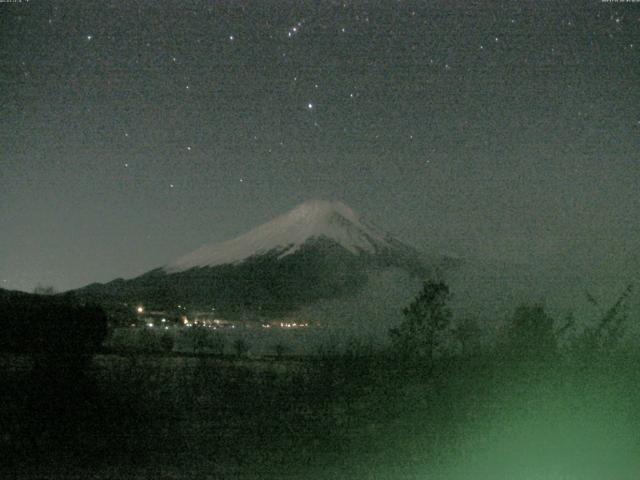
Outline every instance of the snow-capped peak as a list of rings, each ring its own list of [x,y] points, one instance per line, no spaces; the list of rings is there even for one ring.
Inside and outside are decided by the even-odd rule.
[[[363,222],[353,210],[341,202],[335,201],[312,200],[303,203],[292,210],[234,239],[220,243],[205,245],[163,268],[166,272],[171,273],[187,270],[196,267],[207,267],[232,263],[238,263],[252,256],[277,251],[281,257],[294,253],[308,240],[322,238],[332,240],[353,253],[361,251],[375,252],[382,248],[391,247],[391,240],[382,232],[376,228]]]

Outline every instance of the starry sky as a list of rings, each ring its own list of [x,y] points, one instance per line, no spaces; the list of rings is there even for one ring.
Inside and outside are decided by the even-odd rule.
[[[311,198],[340,199],[374,223],[421,250],[518,261],[576,256],[585,266],[600,258],[636,256],[640,229],[640,2],[566,1],[497,2],[417,1],[104,1],[0,1],[0,287],[30,291],[39,283],[63,290],[118,277],[131,277],[166,263],[206,243],[229,239]]]

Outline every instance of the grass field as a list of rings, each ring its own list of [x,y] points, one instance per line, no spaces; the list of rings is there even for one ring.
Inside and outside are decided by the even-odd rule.
[[[573,479],[633,479],[640,470],[640,358],[631,355],[576,361],[557,359],[550,363],[514,361],[485,356],[441,360],[432,365],[401,366],[387,357],[337,357],[268,359],[242,359],[171,355],[96,355],[82,373],[64,374],[64,362],[53,368],[35,368],[28,357],[12,355],[0,359],[1,382],[0,403],[2,478],[332,478]]]

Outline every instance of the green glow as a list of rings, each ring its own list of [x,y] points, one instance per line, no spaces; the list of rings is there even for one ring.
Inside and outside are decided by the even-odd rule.
[[[354,439],[348,447],[350,475],[355,478],[462,480],[636,480],[640,473],[640,374],[636,369],[640,358],[591,359],[575,364],[567,359],[556,358],[545,363],[533,361],[521,362],[470,359],[451,366],[436,367],[436,380],[429,379],[404,386],[384,400],[388,403],[397,402],[395,413],[382,425],[375,428],[366,422],[361,431],[350,432]],[[373,411],[383,400],[378,394],[368,407]]]
[[[442,478],[461,479],[507,479],[511,480],[558,479],[602,480],[607,479],[636,479],[640,473],[640,446],[638,432],[638,407],[637,376],[631,365],[610,365],[580,371],[569,367],[551,368],[536,372],[519,372],[524,375],[496,382],[492,387],[496,390],[483,397],[484,402],[473,407],[473,402],[459,401],[466,411],[467,421],[455,429],[446,453],[442,454],[447,460],[441,474]]]

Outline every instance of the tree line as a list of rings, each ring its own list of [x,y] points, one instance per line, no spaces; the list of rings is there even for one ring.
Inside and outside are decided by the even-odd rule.
[[[590,354],[612,352],[619,348],[629,325],[627,301],[633,289],[630,284],[609,308],[603,308],[593,296],[587,294],[587,300],[598,310],[599,318],[593,325],[582,325],[580,331],[573,317],[569,316],[559,325],[541,304],[520,305],[499,331],[492,346],[492,353],[513,357],[545,359],[560,354],[562,344],[574,352]],[[403,311],[404,319],[399,326],[389,330],[393,353],[405,359],[431,361],[440,356],[456,353],[464,355],[479,353],[484,348],[480,341],[482,327],[478,321],[467,317],[455,322],[448,304],[451,294],[448,286],[442,281],[427,280],[416,298]]]

